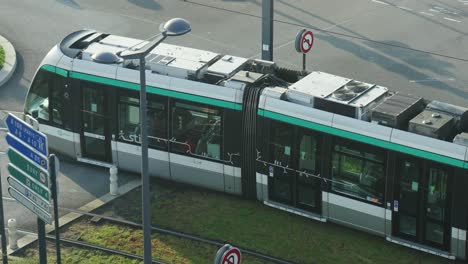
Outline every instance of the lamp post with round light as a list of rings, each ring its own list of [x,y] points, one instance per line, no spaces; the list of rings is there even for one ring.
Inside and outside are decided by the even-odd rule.
[[[167,37],[184,35],[192,30],[190,24],[187,20],[180,18],[173,18],[160,26],[161,34],[141,48],[137,50],[125,50],[118,55],[124,59],[139,59],[140,81],[140,129],[141,133],[140,137],[141,143],[141,156],[142,198],[142,206],[144,245],[144,264],[149,264],[152,262],[151,251],[151,222],[150,199],[150,187],[148,171],[148,155],[147,114],[146,86],[145,65],[145,58],[149,53]]]

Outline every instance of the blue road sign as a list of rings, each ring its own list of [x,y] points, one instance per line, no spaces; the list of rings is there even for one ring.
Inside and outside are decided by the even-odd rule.
[[[46,170],[48,170],[48,161],[45,157],[40,154],[36,153],[33,149],[28,146],[27,146],[21,142],[9,133],[8,133],[6,137],[6,140],[9,146],[13,148],[22,154],[26,157]]]
[[[47,142],[47,138],[44,134],[33,129],[30,125],[13,115],[9,114],[5,121],[8,128],[11,134],[34,149],[38,151],[43,155],[48,156]]]

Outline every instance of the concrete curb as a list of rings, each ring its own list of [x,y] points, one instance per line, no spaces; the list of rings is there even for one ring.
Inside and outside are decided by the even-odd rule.
[[[17,60],[16,53],[14,48],[12,44],[6,39],[2,36],[0,34],[0,45],[4,49],[5,53],[5,61],[3,66],[0,71],[0,86],[1,86],[9,80],[13,74],[16,68]]]
[[[99,198],[94,200],[83,206],[78,209],[82,211],[90,212],[121,196],[138,187],[141,185],[141,180],[134,180],[129,182],[123,186],[119,187],[118,191],[118,195],[111,195],[108,193]],[[31,235],[27,234],[17,241],[18,249],[12,251],[8,246],[8,255],[12,254],[16,252],[29,245],[37,240],[37,235]],[[69,213],[59,218],[59,226],[60,228],[81,217],[83,215],[76,213]],[[46,224],[46,234],[48,234],[55,230],[54,226],[54,222],[50,225]]]

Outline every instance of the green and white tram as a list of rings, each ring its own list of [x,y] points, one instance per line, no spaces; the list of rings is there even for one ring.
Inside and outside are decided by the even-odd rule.
[[[146,59],[149,126],[149,173],[154,176],[260,200],[266,205],[323,222],[335,222],[384,237],[390,241],[449,258],[467,259],[466,235],[468,216],[468,131],[468,109],[436,101],[428,101],[415,96],[391,92],[387,88],[321,72],[305,74],[277,67],[273,62],[254,60],[161,43]],[[49,135],[49,145],[56,151],[84,162],[102,166],[117,166],[122,169],[136,172],[140,171],[139,122],[139,61],[123,60],[116,55],[120,51],[139,44],[140,40],[82,29],[69,35],[50,51],[42,62],[34,78],[25,103],[25,113],[38,120],[40,130]]]

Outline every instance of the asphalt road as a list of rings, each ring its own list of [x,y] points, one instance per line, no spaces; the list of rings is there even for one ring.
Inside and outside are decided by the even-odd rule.
[[[316,38],[314,46],[307,58],[307,70],[319,70],[385,86],[391,89],[468,107],[468,16],[468,2],[460,0],[358,0],[350,1],[328,0],[275,0],[274,59],[280,66],[298,69],[302,66],[301,55],[294,51],[293,42],[297,31],[304,27],[312,29]],[[144,39],[157,33],[159,24],[173,17],[183,17],[191,21],[193,30],[189,35],[166,40],[170,43],[251,58],[259,58],[261,49],[261,0],[99,0],[0,0],[0,33],[12,42],[17,51],[18,65],[14,77],[0,89],[0,110],[22,111],[25,95],[39,63],[51,47],[72,31],[84,28],[90,28],[106,32]],[[63,163],[62,181],[67,183],[62,205],[76,207],[106,192],[108,175],[106,170],[72,163]],[[17,206],[6,204],[8,212],[13,212]],[[98,175],[90,180],[89,175]]]

